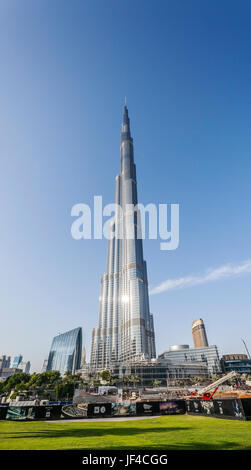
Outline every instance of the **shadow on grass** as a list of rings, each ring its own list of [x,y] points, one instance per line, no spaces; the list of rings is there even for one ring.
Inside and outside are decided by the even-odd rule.
[[[184,431],[190,429],[186,427],[170,428],[165,427],[136,429],[138,428],[114,428],[110,427],[100,428],[84,428],[86,429],[81,428],[69,429],[65,429],[33,431],[24,431],[6,432],[6,438],[13,439],[17,439],[40,438],[44,439],[53,438],[67,438],[71,437],[80,438],[88,438],[101,437],[109,435],[120,436],[131,436],[140,434],[144,434],[148,433],[155,434],[179,431]]]
[[[152,444],[145,446],[140,445],[127,447],[121,445],[109,447],[99,447],[98,450],[106,450],[113,451],[120,450],[124,451],[145,450],[159,450],[172,451],[192,450],[190,451],[199,450],[220,450],[251,450],[251,445],[243,445],[242,443],[226,442],[224,441],[216,443],[194,442],[189,443],[171,444],[170,445],[166,444]],[[74,450],[74,448],[70,448],[66,450]]]

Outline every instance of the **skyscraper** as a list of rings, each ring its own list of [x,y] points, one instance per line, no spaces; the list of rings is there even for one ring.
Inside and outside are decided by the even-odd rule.
[[[208,342],[205,327],[204,323],[202,319],[198,319],[198,320],[193,321],[192,326],[192,334],[195,348],[208,347]]]
[[[114,220],[111,226],[111,234],[115,235],[109,239],[108,246],[107,271],[101,279],[101,289],[99,319],[99,326],[93,330],[91,357],[91,368],[107,368],[111,363],[132,361],[138,358],[143,357],[150,359],[156,356],[153,317],[150,313],[149,306],[148,286],[146,262],[143,257],[142,239],[139,238],[140,220],[139,212],[128,208],[128,205],[138,205],[137,192],[136,169],[134,161],[133,142],[130,131],[130,123],[127,106],[125,106],[122,126],[120,151],[121,155],[121,171],[115,181],[115,203],[121,207],[122,211],[116,210]]]
[[[18,368],[22,370],[25,373],[29,374],[31,366],[30,361],[24,362],[25,361],[21,361],[18,366]]]
[[[23,357],[21,354],[17,356],[14,356],[14,357],[11,364],[11,368],[18,368],[20,363],[22,362]]]
[[[53,371],[51,370],[59,371],[63,376],[66,372],[70,372],[75,375],[76,370],[80,368],[81,361],[82,339],[82,328],[79,327],[74,329],[58,335],[54,337],[52,342],[51,349],[49,354],[47,366],[46,371]]]

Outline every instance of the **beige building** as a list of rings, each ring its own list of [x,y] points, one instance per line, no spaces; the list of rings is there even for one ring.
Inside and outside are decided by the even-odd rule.
[[[195,348],[208,347],[208,342],[205,327],[204,323],[202,319],[198,319],[192,322],[192,333],[194,345]]]

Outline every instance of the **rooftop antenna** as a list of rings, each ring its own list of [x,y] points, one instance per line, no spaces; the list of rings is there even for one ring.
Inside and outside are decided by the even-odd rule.
[[[242,338],[242,341],[244,345],[249,359],[251,359],[249,351],[246,344],[244,340]]]
[[[124,103],[126,107],[127,103],[126,96],[125,97],[125,103]]]

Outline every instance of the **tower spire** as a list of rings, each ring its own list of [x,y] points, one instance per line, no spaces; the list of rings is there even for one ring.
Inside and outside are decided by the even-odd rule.
[[[126,106],[126,101],[125,99],[124,109],[122,126],[121,135],[121,141],[125,140],[129,140],[131,139],[130,128],[130,122],[127,105]]]

